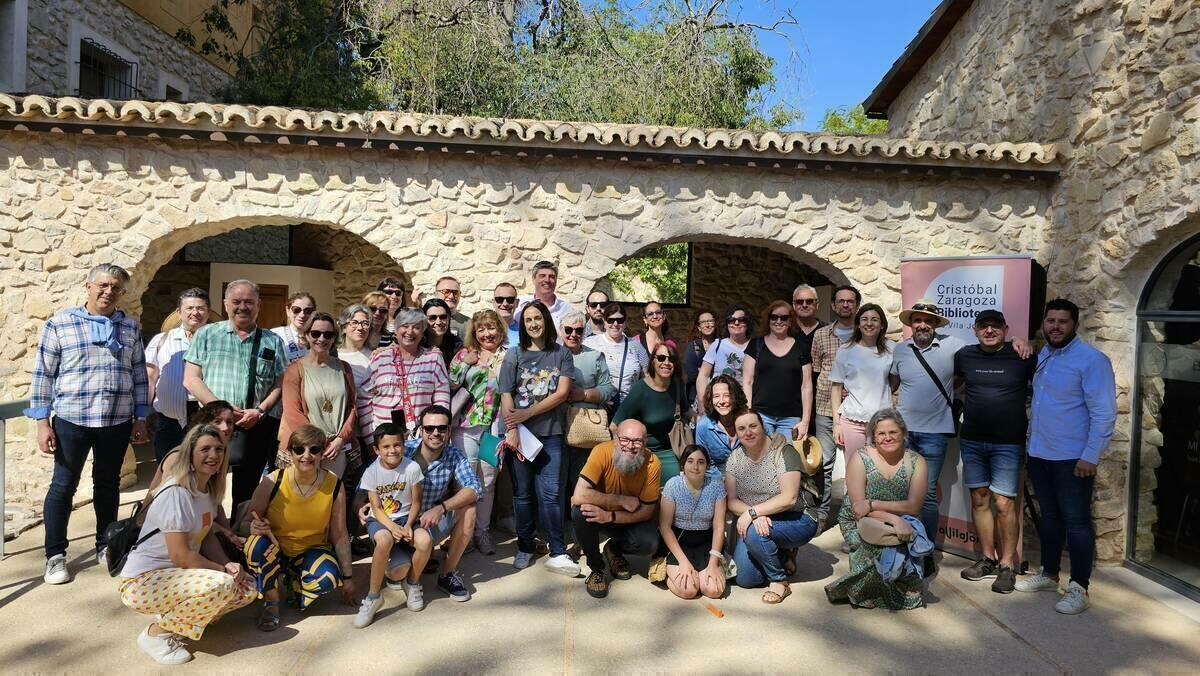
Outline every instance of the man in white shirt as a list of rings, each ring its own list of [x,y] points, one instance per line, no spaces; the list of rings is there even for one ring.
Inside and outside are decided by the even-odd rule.
[[[190,288],[180,295],[176,306],[181,321],[178,327],[157,335],[148,344],[145,353],[150,398],[156,413],[153,441],[157,460],[161,462],[163,457],[182,442],[190,411],[197,406],[195,399],[183,385],[184,355],[190,345],[193,334],[208,322],[210,303],[208,293],[201,288]]]
[[[543,260],[536,263],[533,267],[532,278],[534,290],[533,294],[520,297],[519,304],[515,313],[515,320],[519,322],[524,308],[534,300],[540,300],[549,309],[556,326],[561,324],[562,319],[574,309],[569,303],[556,295],[558,269],[555,263]]]

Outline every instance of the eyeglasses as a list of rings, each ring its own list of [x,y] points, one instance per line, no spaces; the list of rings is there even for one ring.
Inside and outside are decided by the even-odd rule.
[[[702,320],[697,323],[698,326],[714,326],[717,322],[714,320]]]
[[[618,441],[621,446],[636,447],[644,446],[645,442],[645,438],[634,438],[618,436]]]
[[[665,354],[658,354],[654,355],[654,360],[660,363],[665,363],[669,364],[673,366],[674,365],[672,361],[670,356]]]
[[[608,324],[618,325],[625,322],[625,317],[621,316],[616,316],[612,317],[606,317],[604,321]]]
[[[423,425],[422,428],[426,434],[446,434],[449,430],[449,425]]]
[[[744,317],[731,317],[727,319],[727,324],[746,324],[748,320]]]
[[[515,296],[495,296],[493,299],[497,305],[512,305],[516,303],[517,297]]]
[[[858,302],[854,299],[836,299],[834,302],[839,305],[854,305]]]
[[[362,329],[366,329],[370,327],[370,322],[366,320],[353,320],[347,323],[350,327]]]
[[[564,326],[563,331],[564,335],[584,335],[584,327],[570,327]]]
[[[817,299],[809,299],[806,298],[802,299],[794,299],[792,302],[793,305],[805,306],[808,305],[814,305],[817,303]]]
[[[604,307],[608,302],[588,302],[587,307],[591,309],[598,309]]]
[[[934,314],[938,314],[938,307],[935,305],[924,303],[919,303],[912,306],[911,310],[915,312],[922,312]]]
[[[320,455],[323,450],[320,446],[291,446],[290,450],[294,455],[299,456],[306,453],[314,457]]]
[[[456,289],[440,289],[435,292],[437,293],[445,298],[456,298],[461,295],[461,291]]]
[[[376,314],[383,314],[388,312],[388,307],[369,307],[371,313]]]
[[[786,322],[791,320],[791,316],[786,314],[771,314],[768,319],[772,322]]]
[[[645,318],[656,318],[664,316],[666,312],[659,310],[661,311],[652,311],[644,313]]]
[[[433,315],[427,315],[426,317],[427,321],[432,322],[439,322],[439,323],[448,321],[449,317],[445,314],[437,314]]]
[[[333,340],[337,335],[337,333],[333,331],[324,331],[310,330],[308,333],[308,337],[314,340],[318,339]]]
[[[404,289],[386,289],[381,292],[387,296],[400,297],[404,296]]]
[[[315,308],[309,308],[303,307],[293,306],[289,308],[292,315],[306,315],[311,314],[315,312]]]

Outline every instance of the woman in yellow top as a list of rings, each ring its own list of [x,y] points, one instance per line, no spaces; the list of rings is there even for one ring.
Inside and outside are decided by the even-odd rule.
[[[244,545],[248,569],[257,576],[258,589],[265,602],[257,624],[264,631],[273,631],[279,627],[281,588],[286,584],[298,608],[303,611],[317,598],[341,586],[345,603],[355,605],[351,552],[345,519],[346,499],[337,476],[319,466],[326,442],[325,433],[313,426],[305,424],[291,433],[287,446],[292,456],[292,465],[264,477],[252,496],[247,520],[250,534]]]

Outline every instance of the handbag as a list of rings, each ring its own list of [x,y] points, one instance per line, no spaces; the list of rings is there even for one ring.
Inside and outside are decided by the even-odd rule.
[[[599,444],[611,440],[608,413],[604,409],[572,406],[567,410],[567,427],[566,440],[567,446],[590,449]]]
[[[140,532],[150,505],[157,496],[171,488],[183,488],[177,484],[172,484],[163,488],[147,500],[136,503],[130,517],[112,522],[105,528],[104,535],[106,541],[105,562],[109,575],[116,578],[124,567],[130,552],[161,530],[157,528],[142,536]]]
[[[892,524],[874,517],[867,516],[861,518],[858,523],[859,536],[866,543],[878,546],[889,547],[898,546],[902,541]]]
[[[686,447],[695,443],[695,428],[690,416],[684,417],[681,406],[682,394],[680,391],[677,397],[674,418],[674,423],[669,433],[670,445],[676,457],[680,457]]]
[[[464,385],[458,388],[451,399],[450,408],[452,421],[460,420],[463,413],[468,405],[473,402],[473,398],[467,386]]]
[[[910,347],[930,378],[934,383],[950,409],[951,412],[955,436],[959,433],[961,426],[961,417],[963,402],[951,398],[940,380],[936,375],[915,344],[909,343]]]

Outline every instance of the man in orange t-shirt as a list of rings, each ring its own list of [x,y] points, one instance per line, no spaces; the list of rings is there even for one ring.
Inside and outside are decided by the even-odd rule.
[[[609,584],[605,574],[606,563],[614,578],[624,580],[632,576],[624,554],[651,554],[658,546],[658,530],[652,518],[660,497],[660,465],[657,457],[645,449],[646,428],[640,421],[629,419],[619,424],[616,440],[597,445],[591,452],[578,480],[572,499],[572,519],[577,541],[584,552],[591,572],[585,582],[589,595],[600,599],[607,595]],[[599,543],[604,535],[610,538],[601,557]]]

